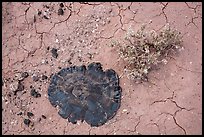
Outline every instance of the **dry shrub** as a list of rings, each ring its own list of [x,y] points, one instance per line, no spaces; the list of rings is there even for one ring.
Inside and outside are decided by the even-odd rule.
[[[154,67],[163,62],[165,65],[167,62],[166,58],[169,54],[176,53],[182,46],[182,38],[181,33],[167,25],[157,32],[153,30],[149,31],[146,30],[146,25],[144,25],[136,32],[135,32],[130,29],[128,31],[125,37],[124,43],[123,44],[119,43],[115,44],[119,47],[119,53],[120,57],[126,61],[128,65],[127,65],[125,70],[129,79],[147,81],[148,79],[147,75]]]

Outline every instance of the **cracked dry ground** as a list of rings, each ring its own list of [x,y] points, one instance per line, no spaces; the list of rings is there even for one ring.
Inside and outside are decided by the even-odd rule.
[[[2,73],[3,77],[2,92],[2,130],[3,134],[202,134],[202,111],[201,103],[202,99],[201,95],[202,79],[202,52],[202,36],[201,32],[202,28],[202,3],[113,3],[24,3],[3,3],[2,12],[3,33],[2,38]],[[120,79],[120,84],[122,88],[122,99],[121,106],[115,117],[102,126],[98,127],[91,127],[85,123],[72,124],[61,118],[57,113],[56,108],[52,107],[47,98],[47,90],[50,80],[50,76],[54,73],[58,72],[61,68],[73,65],[89,64],[94,61],[100,61],[104,69],[112,68],[121,76],[125,67],[123,61],[119,59],[116,49],[109,46],[113,40],[123,41],[129,27],[136,30],[144,23],[148,23],[151,29],[158,30],[167,23],[179,30],[183,34],[184,48],[179,55],[169,60],[167,64],[159,67],[160,69],[152,71],[149,75],[150,82],[138,84],[130,80],[124,75]],[[28,117],[26,112],[32,112],[34,115],[30,117],[32,125],[28,127],[24,123],[24,119]],[[35,89],[41,96],[36,98],[30,95],[31,89]],[[51,51],[53,48],[57,49],[57,55],[52,55]],[[28,72],[28,77],[22,78],[21,73]],[[14,93],[15,88],[21,90]],[[19,84],[18,79],[23,79]]]

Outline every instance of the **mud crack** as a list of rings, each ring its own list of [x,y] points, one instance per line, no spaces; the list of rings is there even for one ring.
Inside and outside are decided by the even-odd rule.
[[[142,115],[141,114],[138,118],[138,121],[134,127],[134,130],[129,130],[128,129],[129,133],[131,132],[134,133],[137,132],[135,133],[140,134],[137,130],[138,125],[140,124],[141,120],[140,120]]]
[[[174,105],[175,103],[175,106],[179,109],[177,110],[172,114],[167,112],[163,112],[160,114],[167,114],[171,116],[172,116],[173,119],[175,123],[184,133],[186,136],[186,130],[177,122],[176,118],[176,114],[181,111],[183,110],[188,111],[190,111],[194,109],[195,108],[186,109],[188,108],[182,107],[179,105],[178,104],[174,99],[173,101],[175,91],[176,90],[172,91],[172,95],[171,96],[166,98],[166,99],[157,100],[151,103],[150,106],[156,103],[159,103],[164,102],[164,103],[168,100],[172,102]],[[164,83],[167,89],[171,91],[171,90],[167,85],[165,81]]]
[[[197,28],[199,29],[195,22],[193,21],[198,18],[199,18],[197,15],[196,17],[192,17],[190,22],[189,22],[185,25],[187,26],[189,25],[192,24]]]
[[[169,22],[167,16],[165,12],[165,8],[166,9],[168,4],[170,4],[168,2],[164,4],[165,3],[161,2],[159,3],[163,6],[161,10],[162,10],[160,14],[159,14],[154,17],[159,16],[161,16],[163,14],[165,18],[166,23],[168,23]]]
[[[198,7],[202,6],[200,5],[196,5],[195,7],[191,7],[186,1],[185,3],[189,9],[195,10],[194,11],[194,13],[197,13],[197,11],[196,11]]]
[[[66,5],[67,9],[71,12],[70,13],[67,18],[61,21],[57,22],[55,22],[53,26],[50,28],[48,32],[49,32],[58,24],[65,22],[67,22],[73,13],[72,9],[71,8],[72,4],[71,2],[69,6]]]

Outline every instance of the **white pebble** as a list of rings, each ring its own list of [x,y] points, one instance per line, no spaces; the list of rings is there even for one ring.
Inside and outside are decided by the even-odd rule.
[[[42,61],[42,64],[46,63],[45,62],[44,58]]]
[[[28,34],[27,38],[30,38],[31,36],[31,34]]]
[[[164,59],[161,61],[165,64],[167,64],[168,61],[165,59]]]
[[[126,112],[127,112],[127,109],[124,109],[121,111]]]

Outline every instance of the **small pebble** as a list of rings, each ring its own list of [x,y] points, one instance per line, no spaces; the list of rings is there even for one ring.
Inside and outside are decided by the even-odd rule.
[[[58,15],[64,15],[64,12],[62,8],[59,8],[58,11]]]
[[[18,115],[22,115],[24,113],[20,112],[18,113],[16,114]]]
[[[60,3],[60,7],[62,7],[63,9],[64,5],[63,3],[62,3]]]
[[[28,126],[30,125],[31,121],[28,119],[24,119],[24,124]]]
[[[30,118],[31,117],[35,115],[31,112],[27,112],[27,116]]]
[[[36,98],[41,97],[41,94],[36,91],[35,89],[31,89],[31,96],[35,97]]]
[[[45,119],[46,119],[46,116],[42,115],[42,118]]]
[[[24,89],[24,85],[20,82],[19,82],[17,91],[23,91]]]
[[[38,81],[39,79],[39,77],[38,76],[34,76],[32,77],[34,82]]]
[[[44,80],[48,78],[46,75],[43,75],[42,78],[42,80]]]
[[[39,17],[42,13],[41,11],[38,11],[38,12]]]
[[[48,9],[51,8],[47,5],[42,6]]]
[[[18,81],[14,81],[14,82],[10,84],[10,90],[14,92],[17,91],[19,83]]]
[[[51,53],[52,53],[52,57],[57,58],[58,56],[57,49],[56,48],[52,48]]]
[[[23,72],[21,75],[21,77],[26,78],[29,76],[28,72]]]
[[[42,16],[46,19],[48,19],[50,18],[46,16],[46,15]]]
[[[123,109],[123,112],[127,112],[127,109]]]
[[[41,120],[41,118],[38,118],[37,121],[40,122]]]

